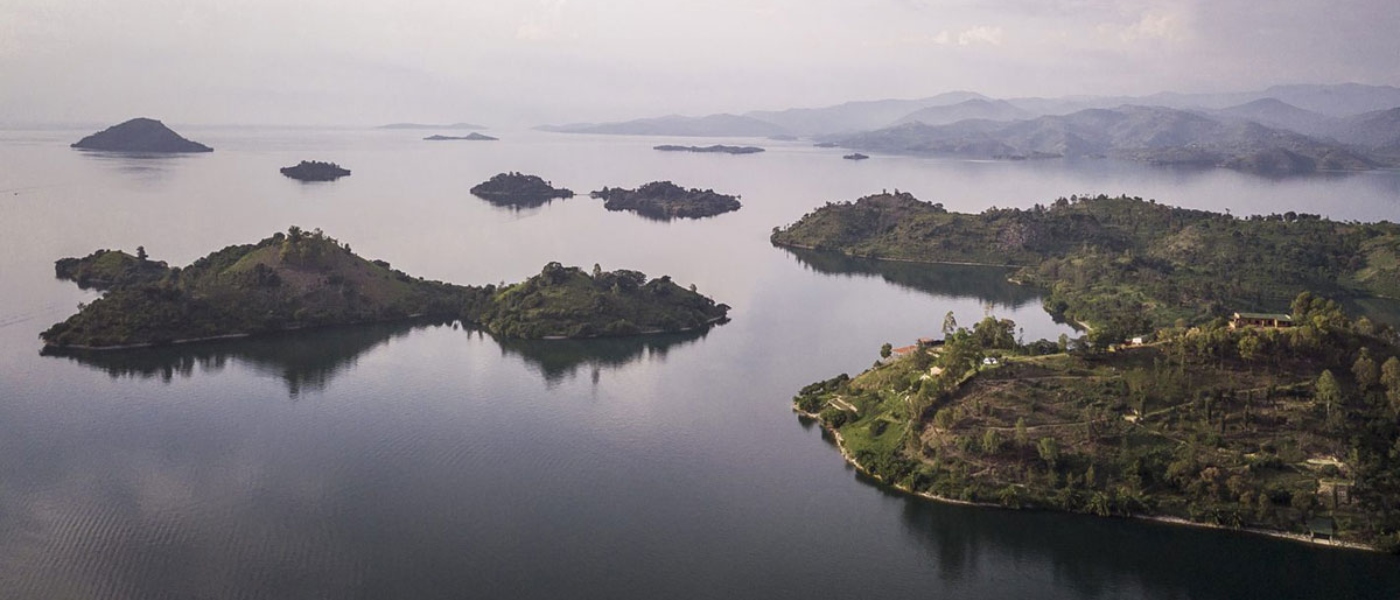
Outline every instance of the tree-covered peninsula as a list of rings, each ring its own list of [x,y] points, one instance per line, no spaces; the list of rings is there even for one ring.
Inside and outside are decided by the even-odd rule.
[[[564,199],[574,197],[574,192],[566,188],[554,188],[551,183],[538,176],[516,172],[507,172],[498,174],[470,189],[470,193],[495,205],[523,208],[542,206],[556,198]]]
[[[79,307],[79,312],[40,334],[46,346],[54,348],[105,349],[146,346],[337,325],[346,325],[416,318],[458,319],[506,338],[590,337],[688,331],[722,320],[729,308],[663,277],[651,281],[636,271],[605,272],[596,267],[591,275],[550,262],[540,274],[514,286],[463,286],[412,277],[382,261],[364,259],[336,240],[320,232],[294,227],[253,244],[229,246],[181,268],[149,260],[142,249],[134,256],[118,251],[101,250],[83,258],[65,258],[55,264],[56,276],[107,291],[106,295]]]
[[[1372,310],[1400,291],[1400,227],[1390,223],[1341,223],[1297,213],[1242,218],[1126,197],[1071,197],[1028,209],[989,209],[979,214],[958,214],[897,191],[824,206],[772,234],[775,245],[877,259],[1010,266],[1012,280],[1044,289],[1047,311],[1088,328],[1087,336],[1023,344],[1012,322],[990,317],[968,329],[945,317],[942,341],[882,352],[884,360],[853,379],[844,375],[803,388],[794,405],[835,433],[847,458],[888,483],[934,497],[1017,507],[1044,507],[1107,515],[1144,515],[1342,540],[1392,550],[1400,548],[1400,335],[1373,315],[1353,318],[1325,295],[1344,296]]]
[[[854,202],[830,203],[808,214],[791,226],[773,230],[772,243],[879,259],[936,263],[975,263],[1018,267],[1011,279],[1046,289],[1045,306],[1054,316],[1094,326],[1091,332],[1109,339],[1150,331],[1155,327],[1199,322],[1238,311],[1278,311],[1286,309],[1292,298],[1303,290],[1360,301],[1400,296],[1400,226],[1390,223],[1342,223],[1312,215],[1291,213],[1243,218],[1226,214],[1173,207],[1140,198],[1099,196],[1063,198],[1027,209],[989,209],[979,214],[954,213],[899,191],[864,197]]]
[[[1213,320],[1194,327],[1163,327],[1146,343],[1107,347],[1080,339],[1019,343],[1013,322],[989,317],[968,329],[946,318],[944,342],[881,352],[887,358],[853,379],[845,375],[806,386],[794,399],[795,409],[833,431],[846,459],[888,484],[928,497],[1018,508],[1046,508],[1103,515],[1156,517],[1400,551],[1400,349],[1395,331],[1362,318],[1352,320],[1335,303],[1304,293],[1294,301],[1290,327],[1277,328]]]
[[[645,184],[634,190],[607,187],[591,193],[591,197],[604,200],[605,209],[616,211],[632,211],[649,218],[663,220],[678,218],[703,218],[737,210],[742,206],[736,196],[718,193],[711,189],[687,189],[668,181],[657,181]]]

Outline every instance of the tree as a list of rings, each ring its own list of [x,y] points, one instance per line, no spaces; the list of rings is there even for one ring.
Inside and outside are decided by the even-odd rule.
[[[1025,448],[1029,446],[1029,434],[1027,425],[1024,417],[1018,417],[1014,427],[1015,443],[1022,448]]]
[[[1367,390],[1377,384],[1379,380],[1379,372],[1376,363],[1371,357],[1368,348],[1362,347],[1357,358],[1352,367],[1352,372],[1359,387],[1363,391]]]
[[[1333,405],[1341,401],[1342,397],[1342,391],[1340,385],[1330,370],[1324,370],[1315,383],[1315,397],[1318,402],[1323,404],[1326,410],[1327,417],[1331,417]]]
[[[880,349],[880,355],[882,359],[887,359],[891,356],[892,352],[892,345],[887,342],[882,345]]]
[[[1259,355],[1262,345],[1259,337],[1250,332],[1241,337],[1238,344],[1238,350],[1242,359],[1249,362],[1253,362]]]
[[[945,338],[957,330],[958,326],[954,313],[952,311],[948,311],[944,317],[941,330],[945,337]]]
[[[1059,459],[1060,455],[1057,443],[1054,438],[1048,437],[1040,438],[1037,444],[1037,450],[1040,457],[1047,465],[1053,471]]]
[[[143,246],[138,246],[136,250],[136,258],[141,261],[146,261],[148,257],[147,253]]]
[[[995,429],[987,428],[984,433],[981,445],[982,454],[990,456],[994,455],[1000,451],[1002,443],[1001,437]]]
[[[1381,368],[1380,382],[1385,388],[1386,392],[1386,396],[1392,410],[1395,414],[1400,415],[1400,360],[1393,356],[1385,361]]]

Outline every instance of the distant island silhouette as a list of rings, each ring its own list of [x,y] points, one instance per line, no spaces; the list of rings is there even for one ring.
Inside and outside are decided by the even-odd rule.
[[[174,153],[213,152],[211,147],[186,139],[164,125],[161,121],[149,118],[135,118],[85,137],[70,146],[80,149],[121,152],[148,153]]]
[[[666,220],[677,218],[703,218],[737,210],[742,206],[736,196],[718,193],[711,189],[687,189],[668,181],[655,181],[643,185],[634,190],[607,187],[590,193],[591,197],[604,200],[604,208],[614,211],[631,211],[651,219]]]
[[[351,174],[350,170],[344,168],[335,163],[316,161],[301,161],[298,165],[280,168],[280,172],[285,176],[302,181],[332,181]]]
[[[699,146],[663,145],[653,146],[653,150],[676,152],[713,153],[740,154],[751,154],[765,152],[764,148],[752,146],[733,146],[723,145]]]
[[[465,136],[448,136],[437,134],[423,138],[426,141],[496,141],[498,138],[474,132],[473,132]]]

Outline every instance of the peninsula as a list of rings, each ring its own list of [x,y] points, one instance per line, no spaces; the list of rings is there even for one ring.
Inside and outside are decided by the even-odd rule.
[[[554,188],[552,184],[537,176],[513,172],[496,174],[490,179],[471,188],[470,193],[495,205],[521,208],[542,206],[556,198],[566,199],[574,196],[574,192],[566,188]]]
[[[634,271],[605,272],[595,266],[592,275],[551,262],[540,274],[515,286],[463,286],[411,277],[380,260],[368,260],[353,254],[349,247],[322,233],[294,227],[253,244],[229,246],[180,269],[147,259],[142,249],[135,256],[105,249],[83,258],[62,259],[55,264],[56,276],[108,291],[103,297],[81,306],[78,313],[44,331],[40,337],[49,349],[110,350],[235,337],[319,327],[421,318],[458,319],[504,337],[539,338],[590,337],[688,331],[723,321],[729,307],[671,282],[669,276],[651,280]]]
[[[848,202],[830,203],[773,232],[770,240],[776,245],[830,251],[869,258],[932,263],[969,263],[1018,267],[1010,279],[1046,290],[1045,308],[1059,319],[1092,324],[1091,334],[1121,337],[1183,322],[1199,323],[1237,311],[1277,311],[1287,306],[1298,292],[1306,290],[1352,301],[1400,297],[1400,225],[1385,222],[1362,224],[1334,222],[1312,214],[1289,213],[1243,218],[1205,211],[1179,208],[1135,197],[1073,196],[1025,209],[990,208],[979,214],[955,213],[897,190]]]
[[[158,120],[147,118],[135,118],[85,137],[70,146],[79,149],[136,153],[177,153],[212,152],[212,148],[185,138],[170,129]]]
[[[437,134],[423,138],[426,141],[497,141],[499,138],[486,135],[476,132],[472,132],[465,136],[448,136]]]
[[[709,153],[742,154],[751,154],[765,152],[764,148],[753,146],[737,146],[721,145],[699,146],[663,145],[653,146],[653,150],[675,152]]]
[[[1400,286],[1400,226],[1389,223],[1337,223],[1312,215],[1290,213],[1246,218],[1179,208],[1131,197],[1072,197],[1028,209],[989,209],[980,214],[959,214],[897,191],[824,206],[771,236],[776,245],[886,260],[1011,265],[1011,279],[1047,290],[1044,304],[1052,315],[1090,327],[1082,337],[1023,343],[1012,321],[989,317],[969,328],[959,327],[951,313],[942,320],[943,339],[898,349],[886,345],[876,366],[853,378],[843,375],[805,387],[794,399],[795,409],[833,431],[846,459],[882,481],[913,493],[944,500],[1171,519],[1400,551],[1400,516],[1390,503],[1400,492],[1400,465],[1389,457],[1400,438],[1400,351],[1395,330],[1380,320],[1384,314],[1353,317],[1319,291],[1373,309]]]
[[[737,197],[718,193],[710,189],[686,189],[667,181],[658,181],[645,184],[634,190],[607,187],[591,193],[591,197],[604,200],[605,209],[616,211],[629,210],[651,219],[666,220],[677,218],[703,218],[737,210],[742,206]]]
[[[302,181],[333,181],[341,177],[350,175],[351,171],[333,163],[317,161],[301,161],[298,165],[280,168],[280,172],[285,176]]]

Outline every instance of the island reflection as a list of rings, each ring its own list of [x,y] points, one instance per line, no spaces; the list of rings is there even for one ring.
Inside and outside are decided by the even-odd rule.
[[[160,379],[168,383],[178,376],[189,379],[197,372],[208,374],[219,373],[231,361],[245,365],[258,373],[277,377],[285,383],[290,397],[295,398],[306,392],[322,393],[333,378],[354,368],[359,356],[393,339],[405,336],[414,329],[445,325],[439,322],[405,321],[318,329],[231,340],[115,351],[96,351],[49,348],[44,351],[44,355],[63,357],[88,367],[104,371],[113,378]]]
[[[576,377],[581,369],[588,368],[592,382],[597,383],[603,370],[616,369],[640,360],[664,361],[670,349],[691,344],[708,335],[709,327],[695,331],[661,334],[583,339],[541,340],[493,338],[501,348],[503,355],[517,355],[533,370],[541,375],[548,386],[557,385],[565,379]]]
[[[238,339],[115,351],[101,351],[48,348],[43,351],[44,356],[66,358],[83,366],[103,371],[114,379],[126,378],[170,382],[177,378],[192,378],[196,373],[216,375],[232,362],[243,365],[260,374],[281,379],[293,400],[306,393],[322,393],[334,378],[354,369],[360,356],[396,338],[403,338],[415,330],[448,326],[457,328],[460,324],[420,320],[327,328]],[[672,348],[689,344],[705,337],[709,329],[669,334],[571,340],[528,340],[497,338],[468,326],[468,335],[478,335],[499,345],[503,355],[518,357],[551,387],[587,368],[595,384],[604,370],[619,368],[644,359],[662,361]]]
[[[1014,284],[1007,280],[1014,269],[1005,267],[945,264],[929,264],[879,260],[853,257],[834,252],[824,252],[784,247],[800,264],[816,272],[829,275],[879,277],[894,285],[938,296],[961,298],[975,298],[998,307],[1013,309],[1041,300],[1042,291],[1033,287]]]

